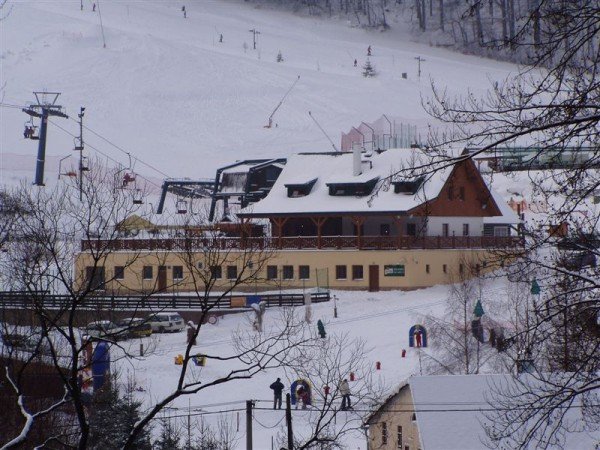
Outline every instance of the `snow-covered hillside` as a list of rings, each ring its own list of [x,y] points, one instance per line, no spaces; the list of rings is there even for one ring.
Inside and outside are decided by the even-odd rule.
[[[421,96],[428,96],[430,78],[456,92],[481,91],[493,80],[505,78],[515,66],[408,42],[406,30],[393,29],[384,33],[349,27],[347,23],[300,17],[237,1],[186,2],[187,19],[182,18],[181,4],[163,0],[150,2],[104,1],[100,2],[106,45],[103,49],[99,10],[92,11],[92,0],[85,0],[83,12],[78,1],[32,2],[12,2],[12,13],[0,23],[0,85],[4,85],[2,104],[21,106],[33,101],[32,91],[62,91],[60,102],[74,118],[81,105],[87,108],[84,124],[126,151],[164,173],[160,174],[138,161],[134,170],[150,177],[210,177],[219,166],[244,158],[285,156],[297,151],[327,151],[332,147],[307,114],[310,110],[338,145],[341,132],[386,113],[426,128],[428,119],[421,106]],[[17,108],[0,107],[0,184],[12,183],[20,178],[32,180],[37,142],[23,139],[23,125],[28,117]],[[56,177],[59,158],[72,153],[73,138],[56,125],[76,135],[78,129],[74,119],[54,119],[49,131],[47,179]],[[87,131],[85,141],[107,156],[128,166],[127,154]],[[278,127],[264,128],[270,114],[297,76],[301,79],[273,119]],[[368,45],[374,50],[371,61],[380,75],[367,79],[361,75]],[[418,80],[416,56],[424,57],[422,78]],[[252,50],[252,29],[258,29],[257,50]],[[284,61],[276,62],[277,52],[281,51]],[[27,155],[29,165],[19,157]],[[352,67],[356,57],[359,67]]]

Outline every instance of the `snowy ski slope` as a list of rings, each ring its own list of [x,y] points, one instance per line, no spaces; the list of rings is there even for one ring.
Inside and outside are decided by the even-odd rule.
[[[339,146],[340,133],[359,123],[376,119],[383,113],[401,117],[425,130],[429,121],[421,106],[421,96],[428,97],[430,79],[454,92],[463,93],[469,89],[481,93],[491,80],[504,79],[516,66],[411,43],[405,30],[395,29],[384,33],[351,28],[347,23],[297,16],[234,0],[189,2],[102,0],[101,11],[107,48],[103,48],[99,12],[92,12],[92,0],[84,0],[83,12],[78,1],[12,1],[12,13],[0,25],[0,75],[4,104],[21,106],[33,101],[32,91],[62,91],[60,102],[74,118],[80,106],[87,108],[84,124],[125,151],[121,151],[88,131],[84,135],[87,144],[96,147],[102,155],[129,166],[126,151],[160,171],[153,170],[138,161],[134,170],[158,181],[164,177],[211,177],[217,167],[244,158],[285,156],[298,151],[328,151],[332,147],[307,114],[310,110]],[[0,112],[0,184],[32,179],[37,143],[22,138],[23,125],[28,117],[17,108],[1,107]],[[56,178],[58,159],[72,153],[73,138],[56,126],[76,135],[78,127],[74,120],[54,119],[49,132],[47,179]],[[264,128],[273,109],[299,74],[301,80],[274,117],[277,128]],[[380,76],[366,80],[361,74],[368,45],[374,50],[371,60]],[[416,56],[424,56],[422,80],[417,79]],[[252,50],[252,28],[258,29],[257,50]],[[188,17],[184,19],[180,8],[186,2]],[[277,52],[281,51],[285,61],[276,63]],[[401,79],[402,72],[408,72],[408,80]],[[356,57],[359,67],[352,67]]]

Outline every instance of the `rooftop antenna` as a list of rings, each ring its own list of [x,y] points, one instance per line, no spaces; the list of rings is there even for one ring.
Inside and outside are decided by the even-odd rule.
[[[69,117],[63,112],[63,107],[55,103],[61,94],[57,92],[34,92],[37,104],[32,104],[27,108],[21,110],[31,117],[40,118],[40,126],[38,152],[36,166],[36,171],[34,185],[40,186],[44,186],[44,172],[47,131],[48,120],[49,116],[55,116],[65,118]]]
[[[312,114],[310,110],[308,113],[317,126],[329,141],[331,144],[334,150],[334,151],[339,152],[339,150],[336,146],[333,141],[321,126]]]
[[[276,112],[281,106],[286,98],[295,86],[299,80],[300,79],[300,75],[298,75],[297,78],[282,98],[275,108],[271,114],[268,119],[268,124],[263,127],[266,128],[271,128],[272,126],[272,120]]]

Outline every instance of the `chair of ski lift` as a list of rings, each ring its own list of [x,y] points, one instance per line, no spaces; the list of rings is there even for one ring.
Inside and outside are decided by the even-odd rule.
[[[141,190],[142,189],[135,189],[133,193],[133,204],[135,205],[139,205],[143,204],[143,194]]]
[[[124,188],[128,186],[129,184],[134,183],[135,183],[136,179],[135,174],[132,172],[126,172],[123,177],[122,184],[122,185]]]
[[[86,156],[82,156],[81,159],[81,165],[80,170],[83,171],[89,171],[89,164],[88,157]]]
[[[176,209],[178,214],[183,214],[187,213],[187,203],[186,201],[182,199],[178,199],[176,203]]]
[[[24,132],[23,134],[25,139],[39,140],[39,135],[38,128],[37,126],[33,124],[33,119],[30,119],[32,120],[26,122],[24,126]]]

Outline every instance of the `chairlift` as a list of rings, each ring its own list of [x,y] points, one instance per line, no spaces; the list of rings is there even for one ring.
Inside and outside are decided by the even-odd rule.
[[[182,199],[178,199],[176,203],[176,209],[178,214],[183,214],[187,213],[187,203],[186,201]]]
[[[139,205],[143,204],[143,194],[141,190],[142,189],[135,189],[133,193],[133,204],[135,205]]]
[[[81,159],[81,165],[80,170],[83,171],[89,171],[89,164],[88,157],[86,156],[82,156]]]
[[[33,121],[33,117],[29,121],[25,122],[23,135],[25,139],[39,140],[39,135],[38,126],[34,125]]]

